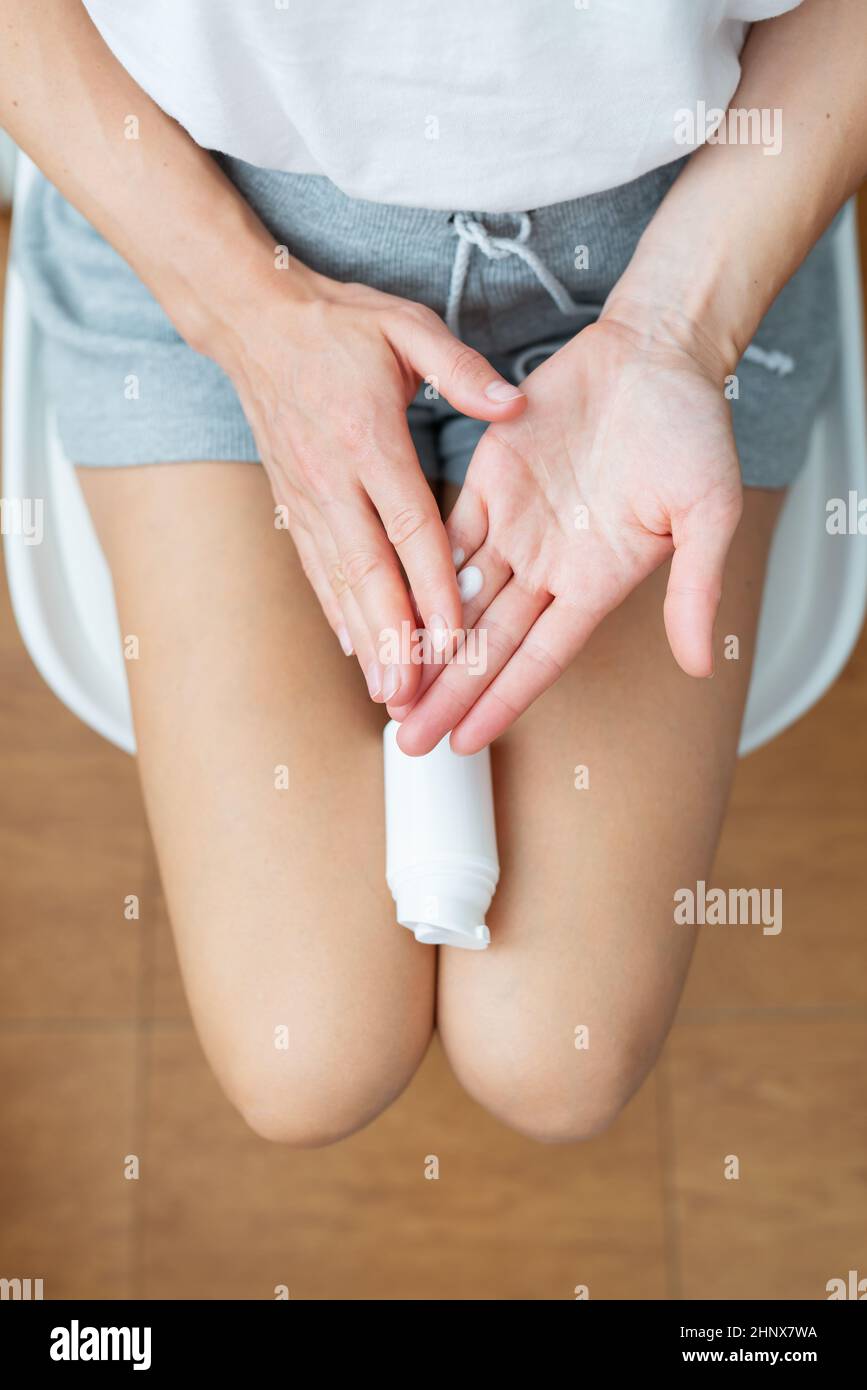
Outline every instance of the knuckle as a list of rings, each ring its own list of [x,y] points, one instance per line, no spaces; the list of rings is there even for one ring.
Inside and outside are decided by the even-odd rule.
[[[462,378],[479,378],[482,368],[483,360],[475,350],[463,344],[457,344],[453,349],[449,363],[450,371],[453,377]]]
[[[370,551],[358,550],[348,552],[343,556],[338,567],[345,586],[355,592],[367,581],[377,568],[378,562],[378,557]]]
[[[428,329],[442,328],[442,321],[438,314],[429,306],[416,302],[407,301],[403,307],[402,312],[410,322],[421,328]]]
[[[347,592],[348,586],[341,567],[339,564],[334,564],[329,567],[328,574],[329,582],[333,592],[338,601]]]
[[[436,682],[438,712],[452,725],[456,724],[467,710],[468,704],[466,685],[460,680],[460,672],[447,664]]]
[[[418,534],[428,522],[428,516],[417,507],[407,506],[401,508],[391,516],[386,526],[386,534],[391,545],[398,549]]]
[[[550,682],[558,679],[562,676],[564,669],[547,648],[537,641],[528,638],[523,645],[523,653],[529,661],[538,667],[543,677]]]
[[[485,698],[500,707],[509,723],[514,722],[522,712],[519,706],[506,698],[500,689],[493,687],[486,693]]]
[[[487,633],[488,657],[490,661],[492,656],[496,664],[504,664],[510,653],[514,651],[516,644],[514,639],[502,624],[487,616],[479,626]]]

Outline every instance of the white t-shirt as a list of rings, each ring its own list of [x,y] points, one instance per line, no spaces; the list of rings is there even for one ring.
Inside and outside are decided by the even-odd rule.
[[[201,145],[273,170],[324,174],[350,196],[401,205],[484,212],[530,209],[617,186],[686,153],[708,133],[703,109],[726,108],[739,80],[739,55],[750,23],[794,9],[801,0],[83,0],[107,43],[138,84]],[[683,112],[695,112],[693,139]]]

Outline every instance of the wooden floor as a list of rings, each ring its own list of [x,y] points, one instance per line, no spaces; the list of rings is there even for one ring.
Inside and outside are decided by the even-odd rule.
[[[208,1072],[188,1018],[132,762],[79,724],[46,689],[21,647],[4,591],[0,605],[0,913],[0,1277],[44,1278],[47,1298],[271,1298],[280,1283],[297,1299],[571,1299],[578,1284],[598,1298],[824,1297],[828,1279],[867,1269],[867,911],[867,640],[826,700],[795,728],[741,764],[715,875],[716,884],[776,884],[784,889],[784,929],[776,938],[745,930],[707,929],[673,1034],[655,1074],[610,1133],[582,1147],[540,1147],[505,1130],[467,1099],[434,1049],[412,1087],[387,1115],[349,1142],[321,1152],[289,1153],[253,1137],[228,1106]],[[141,921],[125,921],[123,899],[134,892],[142,902]],[[439,1181],[423,1177],[428,1154],[440,1159]],[[141,1159],[138,1181],[123,1176],[127,1155]],[[739,1159],[739,1179],[723,1176],[729,1154]]]

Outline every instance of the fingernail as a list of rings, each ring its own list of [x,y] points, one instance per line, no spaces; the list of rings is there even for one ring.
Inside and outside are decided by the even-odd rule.
[[[430,618],[427,625],[435,652],[441,652],[445,647],[448,640],[448,627],[443,617],[438,614],[433,614]]]
[[[516,399],[525,395],[518,388],[502,380],[494,380],[485,389],[485,395],[490,399],[497,402],[504,402]]]
[[[382,687],[382,698],[386,703],[392,699],[399,688],[401,682],[399,668],[391,664],[386,670],[384,680]]]
[[[378,662],[375,661],[370,663],[366,669],[365,675],[369,691],[371,698],[375,699],[379,696],[382,689],[382,673],[381,668]]]
[[[462,570],[457,577],[458,588],[461,599],[466,602],[477,596],[483,586],[483,575],[479,568],[471,565]]]
[[[337,630],[337,636],[341,647],[345,655],[349,656],[353,654],[354,649],[348,629],[344,626],[340,626]]]
[[[452,556],[453,562],[456,568],[460,567],[464,562],[466,558],[466,554],[463,548],[457,547],[452,552]]]

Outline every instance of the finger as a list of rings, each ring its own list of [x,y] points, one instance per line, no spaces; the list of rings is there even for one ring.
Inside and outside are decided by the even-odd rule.
[[[463,624],[466,629],[472,627],[487,610],[512,577],[512,570],[495,551],[492,545],[484,544],[479,551],[472,555],[457,575],[458,586],[463,606]]]
[[[346,655],[354,655],[354,644],[340,604],[329,582],[327,569],[321,558],[311,535],[300,525],[291,530],[292,539],[305,575],[319,602],[325,617]]]
[[[484,500],[468,480],[462,488],[445,524],[445,528],[451,545],[453,562],[458,570],[463,566],[467,559],[481,548],[488,531],[488,515]]]
[[[348,636],[350,646],[356,657],[371,697],[381,702],[384,673],[365,620],[351,590],[344,584],[339,595],[335,591],[331,578],[339,569],[339,559],[333,539],[322,521],[312,532],[297,528],[305,547],[303,556],[299,547],[302,564],[318,596],[320,587],[319,575],[323,576],[323,581],[331,604],[338,614],[339,624]],[[346,651],[343,634],[338,630],[338,641]],[[293,539],[298,546],[298,538],[293,531]]]
[[[405,316],[392,328],[390,339],[422,379],[426,380],[462,414],[489,421],[501,421],[516,419],[526,407],[527,396],[495,370],[484,356],[456,338],[434,312],[421,311],[411,317]]]
[[[483,497],[472,486],[469,478],[464,484],[446,523],[446,530],[452,549],[452,560],[459,573],[459,590],[461,594],[463,631],[474,625],[486,606],[507,581],[510,571],[499,563],[477,554],[482,548],[488,531],[488,513]],[[400,723],[443,670],[443,661],[434,664],[424,663],[413,701],[398,705],[391,701],[388,707],[391,717]],[[448,648],[444,656],[451,656]]]
[[[322,505],[322,514],[332,538],[334,549],[330,577],[332,587],[345,614],[349,611],[348,594],[354,599],[362,616],[373,653],[366,662],[365,673],[372,698],[382,703],[392,698],[411,699],[418,683],[419,668],[411,659],[410,636],[414,627],[412,610],[406,585],[399,569],[396,555],[366,493],[359,489],[347,497],[333,498]]]
[[[478,552],[471,555],[457,575],[458,587],[462,602],[462,615],[459,627],[450,630],[449,639],[441,648],[431,652],[431,659],[423,664],[413,700],[399,705],[390,701],[388,707],[391,717],[401,722],[435,681],[441,677],[446,665],[458,651],[468,632],[475,627],[478,621],[512,577],[512,570],[494,551],[492,546],[484,544]]]
[[[694,506],[672,530],[674,549],[664,605],[664,621],[669,644],[676,661],[687,674],[697,677],[713,675],[713,628],[721,597],[725,560],[740,517],[741,506],[736,496],[725,502]]]
[[[541,614],[509,661],[453,731],[451,741],[452,750],[465,756],[477,752],[506,730],[544,691],[556,681],[587,640],[599,620],[589,609],[581,609],[556,598]]]
[[[550,602],[549,594],[531,594],[513,579],[496,597],[475,628],[468,633],[465,647],[441,672],[423,698],[419,700],[401,726],[398,736],[398,743],[403,752],[413,755],[428,753],[448,732],[456,727],[513,658],[514,653]]]
[[[461,604],[449,540],[430,487],[419,466],[405,414],[395,421],[388,445],[395,451],[363,467],[359,477],[380,517],[387,538],[399,557],[423,622],[434,639],[461,625]]]

